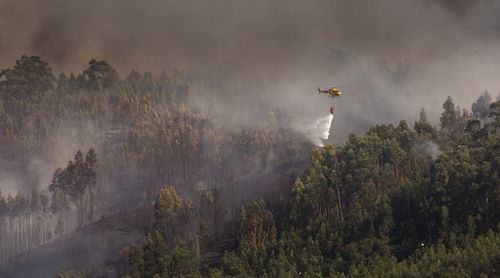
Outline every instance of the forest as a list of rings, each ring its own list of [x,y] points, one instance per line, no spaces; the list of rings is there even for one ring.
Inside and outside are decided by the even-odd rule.
[[[246,180],[261,173],[268,172],[282,164],[305,159],[313,145],[302,136],[288,127],[286,120],[288,115],[267,108],[260,118],[246,128],[240,124],[245,116],[245,110],[237,114],[223,112],[215,95],[208,99],[197,96],[194,87],[216,81],[206,72],[182,72],[162,73],[156,77],[147,72],[143,74],[133,71],[123,80],[106,61],[91,60],[82,74],[67,76],[63,73],[56,77],[47,63],[35,56],[22,56],[13,67],[0,71],[0,159],[4,182],[13,183],[18,192],[0,192],[0,262],[5,263],[10,259],[53,241],[76,230],[117,213],[153,203],[161,188],[173,185],[180,196],[198,196],[220,192],[216,200],[210,200],[212,205],[225,205],[223,218],[237,213],[239,205],[246,202],[256,194],[253,188],[238,190]],[[218,224],[211,221],[207,224],[214,235]],[[220,92],[221,97],[231,92]]]
[[[455,108],[451,97],[444,102],[438,131],[429,123],[423,109],[413,129],[403,120],[397,125],[375,125],[363,136],[352,135],[342,146],[327,145],[321,149],[314,149],[308,166],[291,187],[287,200],[278,200],[274,202],[256,201],[247,206],[242,206],[236,224],[234,249],[226,251],[219,265],[209,269],[209,277],[498,277],[500,263],[500,184],[499,173],[500,141],[498,129],[500,122],[500,100],[490,104],[492,98],[486,92],[472,105],[472,113]],[[155,235],[148,234],[141,247],[133,244],[128,251],[128,277],[197,277],[202,274],[197,263],[178,266],[180,250],[186,249],[184,241],[165,251],[165,242],[173,237],[163,229],[158,229]],[[157,212],[164,199],[159,195],[156,204]],[[189,258],[196,258],[196,244]],[[155,213],[156,222],[165,216]]]
[[[123,80],[107,61],[91,60],[83,73],[55,76],[47,62],[36,56],[22,56],[13,67],[0,71],[0,167],[20,189],[16,192],[0,192],[0,265],[7,266],[23,260],[38,248],[60,242],[73,233],[105,225],[120,215],[145,210],[146,225],[136,225],[143,235],[139,241],[122,243],[123,248],[115,253],[113,263],[59,269],[57,277],[337,277],[494,277],[500,275],[500,94],[495,101],[487,91],[481,94],[469,111],[455,106],[452,97],[445,99],[438,126],[430,123],[424,108],[412,128],[405,119],[396,124],[376,124],[363,135],[351,134],[344,143],[317,148],[288,124],[293,115],[260,102],[260,117],[248,123],[246,110],[239,113],[226,113],[220,98],[230,99],[234,103],[246,103],[251,96],[237,98],[228,90],[209,96],[200,94],[199,87],[217,87],[213,73],[198,71],[174,71],[157,76],[132,70]],[[298,172],[284,171],[283,185],[268,188],[269,183],[258,179],[305,160],[306,167]]]

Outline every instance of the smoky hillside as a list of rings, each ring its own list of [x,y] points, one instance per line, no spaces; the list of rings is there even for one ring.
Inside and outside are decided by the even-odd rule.
[[[412,128],[404,119],[397,124],[378,124],[373,126],[362,136],[350,135],[348,140],[337,146],[328,144],[312,150],[309,161],[297,178],[287,179],[288,186],[282,192],[281,198],[256,200],[241,206],[237,213],[228,218],[223,216],[228,204],[222,202],[218,191],[203,191],[197,196],[181,197],[173,187],[161,188],[148,212],[141,217],[140,210],[106,219],[88,227],[94,232],[88,251],[91,255],[102,256],[103,248],[92,246],[109,231],[121,237],[124,229],[132,229],[139,217],[145,228],[143,238],[113,253],[108,251],[108,259],[105,263],[90,265],[87,258],[71,268],[68,263],[58,271],[58,277],[211,277],[216,278],[239,277],[439,277],[444,273],[454,276],[477,277],[497,277],[500,254],[499,174],[500,140],[500,100],[494,101],[488,93],[483,93],[472,105],[472,112],[456,107],[450,96],[443,102],[439,128],[432,127],[423,108]],[[48,273],[39,261],[43,258],[38,250],[24,265],[40,267],[34,272],[15,265],[10,273],[32,276],[36,273]],[[78,236],[87,237],[84,232]]]
[[[472,247],[498,246],[499,160],[500,2],[489,0],[358,0],[271,1],[137,0],[0,0],[0,233],[0,276],[20,277],[196,277],[286,277],[365,276],[379,264],[387,269],[379,275],[407,276],[417,266],[422,269],[432,266],[425,261],[439,253],[463,276],[498,275],[498,252],[487,250],[494,260],[464,266],[482,256],[469,252]],[[341,90],[341,95],[323,95],[320,91]],[[471,260],[452,261],[459,253]]]
[[[106,62],[91,60],[87,69],[81,73],[55,76],[46,62],[35,56],[22,56],[13,67],[3,70],[0,74],[1,170],[2,234],[2,261],[62,236],[107,216],[153,202],[158,191],[165,186],[173,186],[181,196],[187,197],[220,190],[218,202],[232,202],[234,208],[258,195],[265,196],[266,192],[279,191],[279,188],[264,188],[270,181],[251,184],[246,179],[265,175],[284,165],[305,162],[313,145],[304,136],[290,128],[291,116],[251,96],[232,95],[229,88],[207,96],[201,88],[213,90],[211,83],[224,78],[212,77],[212,72],[192,71],[175,71],[156,75],[134,71],[123,78]],[[258,107],[258,113],[249,111]]]

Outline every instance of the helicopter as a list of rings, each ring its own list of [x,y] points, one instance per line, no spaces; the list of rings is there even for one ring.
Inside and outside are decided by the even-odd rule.
[[[332,97],[340,96],[341,95],[341,91],[338,89],[334,87],[331,88],[327,90],[321,90],[319,86],[318,85],[318,90],[319,94],[323,93],[328,94]],[[334,111],[334,107],[332,105],[330,108],[330,112],[333,116]]]
[[[338,89],[334,87],[330,88],[327,90],[321,90],[319,86],[318,85],[318,90],[319,94],[323,93],[328,94],[333,97],[338,96],[342,95],[341,94],[341,91]]]

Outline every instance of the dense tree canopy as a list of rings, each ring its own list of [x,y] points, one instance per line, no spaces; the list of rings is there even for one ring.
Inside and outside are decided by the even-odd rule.
[[[51,207],[46,216],[57,218],[47,227],[51,240],[120,210],[129,209],[154,201],[157,194],[164,186],[171,185],[182,195],[197,194],[204,189],[210,191],[307,155],[313,146],[285,123],[289,116],[263,106],[263,116],[256,119],[255,125],[242,128],[230,123],[240,121],[245,116],[235,115],[230,119],[221,113],[223,107],[214,99],[203,103],[193,87],[202,87],[211,82],[203,72],[183,71],[162,72],[158,77],[149,72],[141,73],[133,70],[123,80],[107,61],[91,60],[83,73],[54,76],[48,64],[38,57],[21,56],[14,67],[0,71],[0,161],[15,166],[16,172],[32,173],[33,160],[57,169],[50,184],[40,184],[35,174],[19,176],[20,187],[50,188],[49,192],[44,192]],[[13,241],[27,241],[28,232],[15,231],[23,239],[11,238],[12,244],[0,244],[0,249],[14,247],[0,261],[37,245],[35,240],[29,244],[18,244]],[[213,237],[218,230],[220,215],[205,222]],[[18,224],[19,228],[28,229],[23,221],[29,221],[31,214],[23,214],[27,217]],[[66,165],[61,165],[61,159],[66,160],[76,153],[75,158]],[[215,202],[208,211],[220,213]],[[86,155],[78,150],[91,150]],[[182,217],[189,217],[182,211]]]
[[[0,158],[27,173],[31,161],[37,159],[47,164],[55,163],[62,152],[74,153],[74,159],[56,169],[47,190],[33,190],[30,194],[0,195],[0,263],[104,217],[116,211],[154,203],[151,225],[144,228],[146,235],[142,243],[132,244],[121,252],[127,257],[126,277],[199,277],[203,272],[213,277],[325,277],[394,276],[432,277],[443,274],[468,277],[498,276],[500,261],[499,235],[500,209],[500,101],[493,102],[487,91],[472,105],[471,113],[455,106],[450,96],[444,101],[438,129],[432,125],[423,109],[412,129],[404,119],[396,124],[376,124],[363,136],[352,135],[341,145],[312,149],[312,145],[286,125],[290,116],[262,105],[265,111],[255,123],[244,128],[233,123],[245,117],[244,113],[228,120],[216,99],[201,98],[193,88],[200,84],[213,82],[205,75],[191,71],[163,73],[159,76],[133,71],[122,79],[107,61],[90,60],[89,67],[79,74],[53,76],[49,66],[38,57],[23,56],[14,67],[0,71]],[[232,209],[218,191],[248,177],[261,175],[282,164],[310,154],[309,164],[299,177],[293,176],[288,194],[277,201],[263,200],[247,202],[232,220]],[[235,240],[236,244],[228,244],[224,255],[203,265],[201,252],[228,238]],[[58,277],[82,277],[101,274],[99,270],[62,271]],[[89,150],[85,155],[80,149]]]
[[[309,165],[301,177],[295,181],[291,190],[284,219],[280,209],[274,208],[276,222],[281,223],[278,236],[267,238],[257,246],[248,243],[253,237],[238,237],[239,249],[225,255],[220,268],[211,270],[211,277],[347,277],[435,277],[446,273],[452,276],[477,277],[498,275],[499,267],[500,181],[499,177],[500,137],[488,126],[471,122],[467,128],[456,132],[456,120],[462,118],[449,97],[445,103],[441,123],[441,140],[445,139],[447,149],[433,158],[430,140],[437,139],[423,111],[414,131],[402,120],[398,126],[378,125],[370,129],[364,137],[352,136],[344,145],[337,147],[329,145],[313,151]],[[253,233],[252,225],[241,225],[239,234]],[[266,218],[270,211],[260,210],[258,219]],[[241,223],[246,223],[248,217],[242,212]],[[494,112],[498,102],[491,105]],[[256,203],[248,207],[264,206]]]

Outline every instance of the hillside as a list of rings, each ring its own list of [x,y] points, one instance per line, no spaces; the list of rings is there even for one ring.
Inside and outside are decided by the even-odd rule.
[[[0,273],[4,277],[55,277],[57,273],[69,270],[94,270],[99,273],[106,273],[104,277],[121,277],[126,271],[125,257],[119,255],[121,250],[132,243],[141,244],[145,233],[150,230],[153,223],[154,208],[148,205],[143,207],[126,211],[121,211],[116,214],[102,219],[55,241],[22,254],[6,262]],[[221,204],[225,211],[225,225],[231,225],[231,217],[235,216],[239,209],[238,204],[251,202],[248,196],[270,200],[274,200],[289,189],[290,183],[290,178],[299,175],[307,163],[303,162],[287,163],[279,166],[265,174],[258,175],[237,181],[230,185],[219,188],[218,193],[222,195],[234,194],[231,199],[238,200],[232,204],[227,198],[228,203]],[[225,250],[234,245],[234,239],[226,234],[212,239],[210,243],[200,250],[201,260],[201,265],[219,265]],[[249,188],[248,184],[257,184]]]
[[[492,103],[490,116],[495,120],[482,126],[479,120],[472,118],[462,130],[457,124],[455,111],[447,99],[441,118],[441,130],[437,133],[422,116],[412,130],[404,120],[398,126],[378,125],[370,129],[365,136],[351,136],[344,145],[336,147],[329,145],[313,151],[311,160],[303,175],[295,181],[287,203],[278,210],[262,202],[255,202],[241,211],[239,219],[238,244],[236,250],[224,256],[222,266],[211,271],[210,277],[378,277],[440,277],[448,275],[455,277],[496,277],[500,272],[500,138],[497,131],[500,123],[500,102]],[[440,152],[435,156],[432,143]]]
[[[227,250],[219,267],[209,269],[209,277],[375,277],[400,276],[433,277],[448,273],[452,276],[487,277],[498,276],[500,257],[499,244],[500,212],[500,138],[497,133],[500,122],[500,102],[491,103],[488,123],[483,124],[477,119],[458,112],[449,97],[444,103],[440,131],[435,130],[426,119],[424,111],[412,130],[404,120],[397,125],[376,125],[363,136],[351,135],[348,141],[337,147],[329,145],[313,151],[310,161],[301,177],[296,179],[289,193],[288,199],[271,202],[257,201],[241,208],[233,235],[238,245]],[[200,275],[197,255],[203,232],[187,240],[188,246],[168,223],[176,223],[172,216],[175,192],[165,189],[157,197],[154,229],[141,246],[131,245],[129,253],[129,277],[176,276],[196,277]]]
[[[0,212],[0,264],[81,229],[104,217],[152,203],[161,188],[173,185],[182,198],[198,198],[201,191],[221,191],[216,202],[230,204],[230,209],[235,209],[255,195],[264,196],[275,187],[259,187],[269,183],[267,175],[282,165],[304,161],[312,147],[305,137],[289,127],[290,116],[260,102],[260,111],[249,114],[253,107],[247,107],[236,114],[221,111],[228,102],[239,103],[247,101],[249,96],[225,98],[231,92],[221,91],[209,100],[194,87],[208,88],[206,83],[218,80],[205,81],[206,73],[173,71],[170,75],[164,72],[158,76],[134,71],[122,79],[114,68],[105,61],[91,60],[83,73],[55,76],[47,63],[36,56],[22,56],[13,67],[0,71],[0,170],[1,176]],[[242,183],[257,176],[263,179],[256,183]],[[216,102],[217,97],[227,99],[223,105]],[[229,185],[239,190],[229,190]]]
[[[299,273],[310,276],[340,276],[372,271],[379,259],[394,263],[386,267],[405,274],[404,262],[419,264],[422,246],[437,248],[445,255],[485,240],[494,241],[498,222],[499,105],[486,91],[472,106],[472,112],[456,107],[450,96],[444,101],[438,129],[430,123],[423,109],[417,122],[411,128],[404,119],[397,124],[378,124],[369,129],[364,136],[350,135],[341,145],[316,148],[309,141],[314,128],[303,126],[307,132],[292,124],[295,114],[278,109],[254,96],[236,96],[226,89],[210,97],[200,94],[214,82],[206,72],[175,71],[158,75],[133,71],[123,79],[106,61],[91,60],[87,69],[80,74],[54,76],[48,64],[37,57],[22,56],[13,68],[4,69],[0,75],[0,147],[2,179],[20,191],[0,193],[0,263],[5,274],[33,276],[32,269],[66,277],[117,277],[127,274],[133,277],[167,276],[294,276]],[[229,102],[239,106],[251,102],[235,114],[230,110],[223,112]],[[320,132],[328,134],[333,116],[329,115],[326,128]],[[484,274],[483,267],[493,267],[494,260],[476,270]],[[51,258],[51,265],[45,269],[45,258]],[[216,100],[217,96],[226,100],[221,105]],[[315,144],[323,145],[320,137]]]

